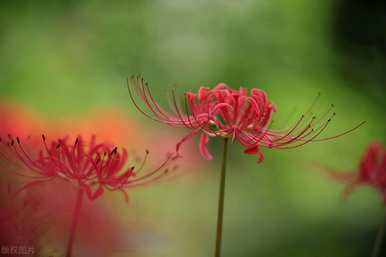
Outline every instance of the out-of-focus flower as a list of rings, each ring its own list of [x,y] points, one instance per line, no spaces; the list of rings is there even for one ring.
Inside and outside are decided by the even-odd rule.
[[[320,134],[325,130],[335,115],[331,108],[325,113],[319,117],[309,115],[308,111],[291,127],[284,130],[277,130],[269,129],[272,114],[276,109],[262,89],[254,88],[249,91],[245,88],[241,87],[237,90],[231,88],[222,82],[212,89],[205,87],[200,87],[198,93],[185,92],[185,108],[180,106],[173,90],[172,104],[174,111],[170,112],[161,107],[152,95],[148,86],[142,77],[134,76],[129,79],[128,87],[131,99],[139,111],[151,119],[179,128],[187,128],[191,130],[176,146],[178,152],[182,144],[196,135],[200,135],[199,150],[203,157],[209,160],[213,158],[207,147],[210,137],[230,138],[246,147],[245,154],[258,154],[258,162],[262,161],[264,157],[260,149],[261,146],[272,148],[295,148],[312,142],[330,139],[343,135],[359,127],[362,123],[352,129],[331,137],[319,138]],[[144,110],[137,101],[136,95],[140,97],[148,110]]]
[[[42,126],[42,121],[35,115],[27,110],[22,106],[15,103],[12,103],[8,101],[2,100],[0,103],[0,136],[4,136],[8,134],[16,134],[23,138],[32,135],[38,131],[39,131]]]
[[[130,166],[129,156],[125,148],[120,149],[104,142],[98,143],[93,135],[90,140],[86,141],[80,136],[70,142],[69,137],[61,138],[50,141],[42,134],[42,141],[43,145],[40,150],[36,150],[36,144],[28,145],[28,141],[22,142],[19,137],[13,137],[8,134],[8,139],[0,139],[0,156],[6,167],[19,165],[24,167],[16,170],[18,175],[29,178],[31,181],[18,190],[16,194],[22,192],[26,189],[31,187],[56,180],[64,181],[74,186],[78,190],[66,251],[66,257],[71,257],[74,241],[76,228],[80,218],[80,210],[83,203],[85,193],[91,201],[101,196],[106,190],[113,191],[121,191],[124,195],[127,202],[128,198],[126,189],[146,185],[162,178],[168,174],[170,169],[175,169],[169,166],[178,157],[173,154],[168,154],[163,162],[155,168],[144,172],[145,163],[150,152],[146,150],[145,158],[139,163],[139,167]]]
[[[327,174],[334,179],[347,185],[343,194],[346,197],[353,190],[358,186],[363,185],[367,185],[372,187],[379,191],[379,192],[383,198],[384,204],[386,204],[386,149],[381,143],[375,142],[371,143],[365,151],[362,158],[359,163],[357,170],[354,172],[341,172],[333,170],[327,170]]]
[[[153,129],[145,126],[133,118],[128,116],[126,112],[114,107],[105,107],[75,114],[70,116],[66,115],[57,115],[53,117],[48,117],[37,112],[30,111],[27,106],[13,102],[2,100],[0,104],[0,137],[7,138],[7,134],[18,135],[21,140],[28,139],[29,145],[34,142],[39,149],[41,143],[40,136],[42,132],[50,136],[50,138],[58,138],[68,134],[75,135],[80,135],[84,138],[90,138],[94,135],[98,135],[98,138],[102,138],[108,142],[120,142],[121,145],[131,145],[128,149],[130,155],[138,154],[133,150],[141,148],[145,145],[151,150],[153,162],[162,161],[163,154],[173,148],[175,140],[178,140],[179,135],[172,131],[156,131],[160,135],[155,138],[144,136],[146,133],[150,134],[155,133]],[[184,152],[186,156],[184,164],[185,169],[195,169],[199,163],[197,161],[198,157],[193,150],[193,147],[185,147]]]
[[[0,181],[8,181],[13,188],[12,195],[18,192],[17,198],[2,194],[5,198],[0,198],[0,206],[4,215],[0,215],[0,231],[7,231],[17,223],[23,231],[19,230],[2,234],[8,241],[3,244],[17,244],[20,236],[27,235],[26,229],[37,227],[36,233],[27,238],[34,238],[35,253],[42,251],[42,255],[55,256],[62,253],[60,242],[66,240],[75,198],[73,189],[83,188],[87,197],[88,187],[92,198],[101,193],[112,190],[122,192],[127,200],[126,189],[150,183],[159,179],[168,180],[182,174],[167,171],[177,168],[169,162],[163,168],[159,167],[169,158],[164,153],[173,148],[177,135],[167,131],[163,132],[156,138],[143,136],[145,130],[151,133],[151,129],[147,128],[120,110],[108,107],[80,113],[71,116],[61,115],[49,118],[41,114],[30,111],[26,106],[2,101],[0,105],[0,136],[3,140],[0,144]],[[143,228],[141,224],[123,224],[117,220],[117,214],[105,206],[106,201],[83,201],[78,223],[76,246],[83,256],[108,256],[118,249],[131,249],[140,250],[136,241]],[[104,141],[94,143],[102,145],[92,158],[96,161],[98,155],[105,159],[94,169],[100,171],[99,178],[88,179],[78,177],[70,165],[73,159],[63,150],[68,149],[67,153],[79,154],[78,150],[75,146],[82,140],[84,154],[90,156],[90,145],[94,134]],[[123,156],[123,151],[128,156],[122,171],[109,173],[105,169],[101,169],[102,162],[106,165],[113,158],[106,153]],[[44,218],[32,216],[29,209],[18,206],[27,198],[40,206],[38,211],[46,216]],[[129,178],[130,183],[120,185],[114,178],[122,177],[132,166],[136,166]],[[130,145],[128,151],[116,148],[109,142],[118,142],[122,145]],[[133,151],[144,145],[150,149],[151,154]],[[65,171],[53,170],[58,162],[62,167],[66,167]],[[76,145],[76,138],[61,137],[68,134],[80,136]],[[60,202],[53,192],[68,192],[61,195]],[[23,218],[15,218],[18,212],[23,212]],[[41,136],[42,130],[48,136],[46,141]],[[150,170],[149,162],[159,165]],[[9,209],[5,202],[12,202],[13,209]],[[187,165],[196,166],[198,162],[189,161]],[[35,169],[45,167],[40,173],[36,173]],[[85,185],[80,187],[78,182],[84,180]],[[26,180],[32,179],[30,184],[24,184]],[[58,146],[60,140],[66,147]],[[48,228],[48,235],[41,229]],[[21,144],[21,149],[16,136],[11,135],[17,135]],[[36,165],[33,170],[30,169],[32,164]],[[53,161],[61,155],[59,161]],[[23,219],[30,214],[30,219]],[[191,147],[185,149],[191,152]],[[39,162],[42,156],[44,162]],[[62,152],[49,156],[58,151]],[[13,176],[16,173],[22,176]],[[47,163],[52,162],[52,167]],[[55,171],[50,174],[50,169]],[[1,218],[5,218],[1,224]]]
[[[137,169],[135,166],[129,166],[129,157],[126,149],[122,148],[119,152],[118,148],[106,143],[97,143],[95,136],[92,136],[89,142],[85,141],[82,137],[77,137],[75,141],[70,142],[68,137],[60,138],[49,142],[43,134],[42,137],[43,147],[34,155],[28,151],[36,145],[29,146],[26,139],[27,146],[26,148],[19,137],[13,138],[10,134],[7,140],[0,138],[2,145],[0,151],[4,161],[10,165],[22,164],[28,172],[20,175],[33,179],[32,182],[26,184],[22,189],[56,179],[62,179],[69,182],[76,187],[85,192],[90,199],[95,199],[102,195],[105,190],[115,191],[118,190],[125,194],[126,199],[127,198],[125,189],[142,185],[147,184],[160,178],[169,172],[168,164],[176,157],[169,153],[164,161],[157,168],[144,172],[144,167],[149,151],[146,151],[144,159]]]

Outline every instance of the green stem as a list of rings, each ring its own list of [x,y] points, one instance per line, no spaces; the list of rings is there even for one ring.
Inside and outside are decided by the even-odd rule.
[[[76,229],[79,219],[80,210],[81,208],[84,196],[84,192],[83,189],[79,188],[78,191],[77,197],[74,210],[73,213],[72,223],[71,225],[69,237],[67,246],[66,251],[66,257],[71,257],[72,255],[73,244],[74,242]]]
[[[373,249],[372,253],[372,257],[378,257],[380,252],[382,243],[384,236],[384,230],[386,219],[386,213],[384,213],[382,221],[379,226],[376,238]]]
[[[227,160],[228,144],[228,138],[224,139],[223,151],[222,164],[221,169],[220,186],[219,195],[218,208],[217,223],[216,238],[215,257],[221,257],[221,253],[222,231],[223,222],[224,204],[225,187],[226,169]]]

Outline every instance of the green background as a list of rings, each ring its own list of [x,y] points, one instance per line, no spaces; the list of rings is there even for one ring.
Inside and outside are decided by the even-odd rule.
[[[346,130],[365,120],[366,125],[344,137],[291,150],[264,149],[266,161],[256,166],[255,157],[242,155],[242,148],[235,144],[231,148],[225,207],[224,256],[320,257],[331,256],[343,257],[368,256],[382,215],[382,207],[375,191],[367,188],[358,189],[344,202],[341,197],[342,186],[325,178],[313,164],[318,163],[345,171],[354,170],[367,144],[374,140],[385,141],[385,55],[384,42],[385,28],[381,14],[384,6],[362,8],[359,1],[309,1],[305,0],[184,1],[1,1],[0,6],[0,98],[21,103],[49,117],[68,116],[96,108],[114,106],[122,109],[145,126],[170,129],[154,123],[139,114],[130,102],[126,87],[126,77],[133,74],[143,74],[158,100],[166,105],[168,92],[176,84],[180,90],[196,90],[201,85],[213,86],[220,81],[233,86],[259,87],[265,90],[278,109],[274,116],[275,126],[283,125],[294,111],[298,116],[307,108],[320,91],[321,97],[318,105],[323,111],[333,102],[336,107],[337,116],[325,135]],[[118,198],[112,203],[121,219],[152,225],[148,237],[138,239],[138,248],[142,256],[211,256],[213,249],[221,143],[213,139],[210,148],[216,158],[212,162],[201,161],[200,170],[188,180],[162,184],[132,192],[130,205],[118,205]],[[112,256],[140,256],[128,251],[112,254]],[[126,235],[131,239],[137,235]]]

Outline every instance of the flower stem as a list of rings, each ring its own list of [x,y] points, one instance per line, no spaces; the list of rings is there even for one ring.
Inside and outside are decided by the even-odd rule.
[[[382,243],[384,236],[384,230],[386,219],[386,213],[384,213],[382,220],[378,228],[378,230],[376,238],[373,249],[372,253],[372,257],[378,257],[380,252]]]
[[[215,257],[220,257],[221,255],[222,230],[223,223],[224,201],[225,189],[226,167],[227,162],[228,142],[228,138],[225,138],[224,141],[223,149],[223,153],[221,169],[220,186],[219,195],[218,208],[217,223],[216,238]]]
[[[83,189],[79,188],[78,190],[77,197],[73,214],[72,222],[69,235],[68,242],[66,250],[66,257],[71,257],[72,255],[72,251],[75,235],[77,225],[79,218],[80,211],[82,204],[84,196],[84,192]]]

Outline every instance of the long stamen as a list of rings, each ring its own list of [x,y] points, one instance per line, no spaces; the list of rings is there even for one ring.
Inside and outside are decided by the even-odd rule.
[[[286,138],[286,137],[291,135],[298,127],[301,124],[305,117],[305,115],[303,114],[300,119],[296,122],[292,129],[291,129],[284,135],[272,141],[275,142],[276,142]]]
[[[175,91],[176,90],[172,89],[172,100],[174,107],[175,111],[179,118],[182,122],[185,127],[189,127],[189,124],[186,123],[184,117],[181,112],[180,107],[178,105],[176,97]]]
[[[162,115],[165,119],[165,120],[169,120],[169,116],[171,116],[165,112],[166,111],[162,109],[156,101],[154,97],[152,95],[149,87],[146,81],[145,83],[143,77],[142,79],[142,83],[144,83],[144,87],[145,95],[149,97],[151,101],[150,101],[155,107],[158,112],[158,114]]]
[[[311,124],[308,124],[299,134],[291,138],[287,141],[280,143],[275,144],[272,146],[276,147],[284,145],[286,145],[293,142],[297,140],[305,133],[310,129],[311,129]]]
[[[274,145],[280,145],[287,144],[296,140],[297,140],[307,132],[311,127],[311,130],[314,122],[315,122],[316,118],[316,116],[313,116],[311,119],[311,120],[304,129],[299,132],[296,136],[291,133],[289,135],[287,132],[287,135],[281,138],[279,139],[281,140],[273,140],[272,143],[273,143],[280,142]],[[287,141],[281,142],[279,141],[287,140],[288,137],[290,139]]]
[[[9,164],[12,164],[16,169],[16,170],[12,170],[12,173],[22,177],[33,179],[42,179],[46,177],[42,176],[33,176],[20,173],[17,170],[19,169],[20,165],[21,164],[17,162],[5,153],[7,151],[0,151],[0,155],[6,162],[8,164],[6,169],[3,169],[7,171],[9,167]],[[32,167],[27,163],[20,159],[22,157],[19,155],[17,155],[18,157],[22,162],[27,167],[32,171],[35,173],[40,174],[40,172],[33,167]],[[11,145],[4,142],[0,136],[0,144],[3,144],[6,148],[11,147]]]
[[[152,171],[148,173],[143,175],[142,177],[136,178],[132,180],[128,181],[128,185],[130,185],[131,187],[132,184],[137,185],[135,184],[139,182],[143,181],[148,178],[152,176],[164,168],[172,159],[169,155],[166,160],[162,163],[161,164],[160,166],[156,168]]]
[[[366,121],[364,121],[360,123],[354,127],[346,131],[345,131],[333,136],[322,138],[313,140],[314,142],[318,142],[328,140],[337,138],[352,132],[353,131],[354,131],[366,123]]]
[[[162,118],[162,115],[164,119],[167,120],[169,119],[168,115],[166,115],[162,109],[161,111],[159,105],[157,105],[154,99],[151,94],[150,90],[147,84],[142,77],[140,78],[141,94],[142,98],[146,104],[154,114],[158,117]]]
[[[144,157],[142,162],[140,166],[137,171],[137,173],[140,173],[143,169],[147,160],[149,153],[150,153],[149,150],[146,150],[145,153],[145,157]]]
[[[294,146],[290,146],[278,147],[280,149],[291,149],[299,147],[304,145],[310,142],[311,142],[323,132],[327,127],[330,123],[331,122],[331,118],[327,120],[318,133],[317,133],[309,139],[305,141],[300,144]]]
[[[130,80],[134,80],[136,78],[133,76],[129,78],[128,79],[128,89],[131,101],[132,101],[137,110],[150,119],[157,122],[163,123],[164,121],[160,119],[154,117],[144,111],[139,105],[135,99],[135,98],[131,89],[131,83],[136,83],[134,82],[130,82]],[[135,86],[134,87],[135,89]]]

